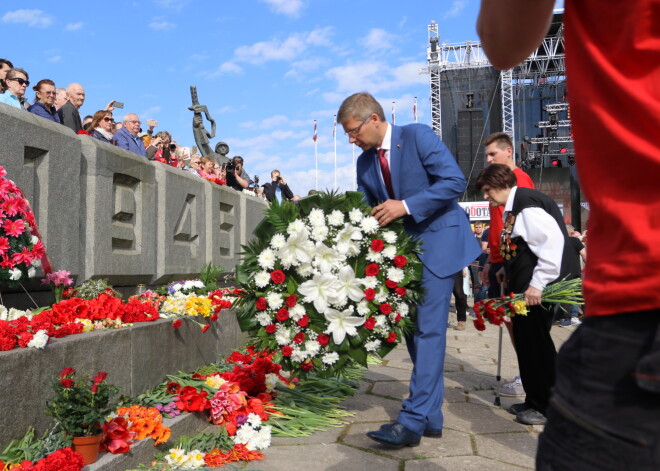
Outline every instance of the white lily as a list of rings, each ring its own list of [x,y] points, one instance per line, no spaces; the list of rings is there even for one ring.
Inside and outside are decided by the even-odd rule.
[[[336,243],[335,245],[336,249],[339,253],[351,255],[349,252],[353,252],[356,248],[359,252],[359,247],[356,241],[362,241],[363,235],[360,229],[348,223],[336,236]]]
[[[305,228],[304,230],[298,231],[290,235],[283,247],[280,248],[279,255],[283,262],[285,261],[294,265],[298,265],[300,263],[310,263],[314,254],[315,249],[314,244],[308,237],[308,232]]]
[[[317,242],[315,248],[316,253],[314,258],[313,265],[316,266],[321,273],[330,273],[334,267],[345,260],[345,257],[335,250],[327,246],[321,242]]]
[[[352,301],[357,302],[361,301],[364,297],[364,293],[361,287],[361,279],[355,277],[355,274],[351,266],[347,265],[339,270],[337,274],[338,282],[337,298],[341,299],[344,298],[350,298]]]
[[[357,335],[357,327],[363,325],[366,319],[363,317],[356,317],[352,316],[354,310],[352,306],[342,312],[333,309],[329,309],[325,312],[325,316],[329,323],[326,333],[332,333],[334,344],[339,345],[345,340],[346,335],[355,336]]]
[[[315,309],[320,313],[325,313],[328,308],[328,304],[336,298],[337,285],[338,281],[336,277],[329,273],[321,273],[313,275],[312,279],[300,284],[298,288],[299,293],[304,296],[304,302],[313,302]]]

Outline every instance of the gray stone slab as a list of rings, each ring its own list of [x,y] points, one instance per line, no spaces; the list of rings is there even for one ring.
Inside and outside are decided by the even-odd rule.
[[[368,372],[364,375],[363,379],[371,381],[387,381],[410,380],[411,370],[407,368],[396,368],[385,366],[370,366]]]
[[[356,422],[392,422],[397,416],[401,405],[401,401],[388,399],[379,396],[367,394],[360,394],[349,398],[341,403],[349,412],[355,413],[355,417],[348,417],[343,420],[353,423]]]
[[[468,457],[462,456],[456,457],[445,457],[420,460],[410,460],[405,463],[405,471],[512,471],[532,468],[514,466],[508,463],[504,463],[486,458],[475,456]]]
[[[469,403],[446,403],[443,408],[445,427],[457,430],[479,434],[505,432],[515,432],[528,431],[527,427],[514,421],[514,416],[501,409]]]
[[[494,376],[465,372],[447,372],[445,375],[445,388],[457,388],[465,390],[492,390],[496,383],[496,379]]]
[[[206,199],[205,217],[207,218],[208,236],[206,240],[206,256],[222,266],[226,272],[231,272],[239,262],[239,254],[241,250],[241,244],[246,242],[241,240],[240,234],[241,212],[241,195],[230,187],[209,184],[205,185]]]
[[[302,445],[323,444],[336,443],[341,435],[345,433],[349,425],[344,425],[346,426],[329,428],[324,431],[318,431],[307,437],[273,437],[271,441],[272,446],[285,446]]]
[[[478,453],[483,456],[523,467],[533,468],[535,464],[535,459],[538,440],[538,434],[534,433],[502,433],[498,434],[477,435],[475,440]]]

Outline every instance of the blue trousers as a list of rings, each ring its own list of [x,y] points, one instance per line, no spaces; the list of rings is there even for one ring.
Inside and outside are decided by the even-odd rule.
[[[444,378],[443,373],[446,344],[446,334],[449,308],[454,282],[454,275],[440,279],[424,266],[423,275],[423,283],[426,293],[425,301],[417,307],[416,332],[406,340],[408,350],[414,365],[410,381],[410,393],[408,398],[404,400],[397,421],[410,430],[421,435],[427,425],[434,429],[443,429],[443,417],[441,409],[444,397]]]

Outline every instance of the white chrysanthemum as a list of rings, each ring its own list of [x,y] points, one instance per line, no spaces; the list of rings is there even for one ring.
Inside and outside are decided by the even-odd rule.
[[[376,303],[383,303],[387,300],[388,294],[388,292],[381,286],[382,287],[378,290],[374,299]]]
[[[268,247],[261,252],[257,258],[258,263],[262,269],[267,270],[272,270],[275,265],[275,254],[273,250]]]
[[[362,231],[367,234],[372,234],[376,232],[380,227],[378,221],[372,216],[367,216],[363,218],[360,224]]]
[[[308,356],[313,357],[317,355],[319,353],[321,346],[316,340],[308,340],[303,344],[305,345],[305,349],[308,355]]]
[[[271,393],[280,382],[280,380],[277,375],[278,374],[272,373],[267,373],[265,376],[265,382],[266,392]]]
[[[387,326],[387,316],[383,315],[376,315],[374,317],[376,321],[375,327],[380,328],[386,328]]]
[[[291,341],[291,333],[289,329],[285,328],[278,328],[275,334],[275,339],[278,344],[279,345],[283,345],[281,346],[288,345]]]
[[[363,217],[364,217],[362,211],[356,208],[353,208],[349,213],[349,219],[351,222],[356,224],[362,221]]]
[[[358,314],[363,316],[367,315],[370,311],[369,305],[367,301],[362,301],[357,304],[357,312]]]
[[[41,259],[36,258],[32,260],[31,265],[36,268],[37,268],[41,267],[42,263],[41,264]]]
[[[262,426],[258,432],[255,437],[254,436],[248,445],[247,444],[248,449],[258,450],[267,449],[271,445],[272,427],[270,426]]]
[[[262,423],[262,420],[260,416],[254,413],[250,413],[248,416],[247,421],[246,421],[251,427],[256,428],[260,427]]]
[[[322,273],[330,273],[336,266],[344,261],[345,257],[332,248],[320,242],[316,242],[316,254],[313,260],[312,265],[317,268]]]
[[[269,273],[265,271],[261,271],[257,273],[256,273],[254,277],[254,280],[257,287],[260,288],[266,287],[270,282],[271,281]]]
[[[382,262],[383,258],[382,254],[379,252],[374,252],[373,250],[369,249],[365,257],[368,261],[378,263],[380,264]]]
[[[298,304],[296,304],[296,305],[290,308],[289,309],[289,316],[294,322],[297,321],[305,315],[305,309],[302,305]]]
[[[0,304],[0,320],[7,320],[8,314],[8,310],[5,306]]]
[[[30,267],[27,272],[27,274],[29,278],[33,278],[36,274],[36,269],[34,267]]]
[[[397,306],[397,312],[398,312],[404,317],[406,317],[409,313],[409,308],[408,304],[404,303],[399,303]]]
[[[33,235],[31,235],[30,240],[31,244],[37,244],[39,242],[39,238],[37,236]]]
[[[365,289],[371,288],[374,289],[379,285],[379,281],[378,281],[377,277],[371,276],[367,276],[369,277],[362,278],[361,281]]]
[[[265,312],[261,312],[255,316],[260,325],[263,326],[269,325],[272,321],[271,316],[267,313]]]
[[[18,319],[25,316],[26,317],[30,320],[32,319],[32,312],[28,310],[25,311],[14,308],[10,308],[8,312],[6,318],[7,316],[6,320],[11,321]]]
[[[404,280],[404,276],[405,274],[403,270],[398,268],[389,268],[387,271],[387,279],[397,283],[399,283]]]
[[[383,249],[381,253],[383,257],[390,259],[392,259],[397,255],[396,248],[395,246],[389,245]]]
[[[397,236],[395,232],[390,230],[386,230],[388,231],[385,231],[381,234],[384,241],[389,244],[395,244],[397,240]]]
[[[47,343],[49,338],[47,334],[47,330],[39,330],[34,335],[31,341],[27,344],[28,348],[36,348],[43,349]]]
[[[338,361],[339,360],[339,356],[337,352],[331,352],[324,354],[322,357],[322,362],[327,365],[332,365]]]
[[[287,229],[287,233],[290,235],[298,234],[302,233],[307,234],[307,229],[305,225],[301,220],[297,219],[296,219],[288,225]]]
[[[286,238],[283,234],[277,233],[272,238],[270,244],[273,249],[277,250],[283,247],[286,242]]]
[[[279,309],[283,304],[282,294],[275,292],[271,292],[267,294],[266,299],[269,308],[272,309]]]
[[[327,221],[328,219],[328,224],[334,227],[338,227],[343,225],[345,220],[344,215],[341,211],[337,210],[333,210],[328,216]]]
[[[295,362],[304,362],[307,357],[307,352],[297,347],[294,347],[290,359]]]
[[[381,341],[377,339],[364,343],[365,349],[369,352],[373,352],[377,351],[380,347],[381,345]]]
[[[297,268],[297,272],[301,277],[306,278],[313,274],[314,273],[314,269],[311,263],[303,263]]]
[[[9,270],[10,280],[14,281],[19,280],[22,274],[21,270],[16,268],[15,269],[11,269]]]
[[[318,208],[314,208],[309,212],[308,220],[312,227],[317,226],[325,225],[326,223],[324,211]]]
[[[319,241],[323,241],[327,238],[329,231],[328,227],[319,225],[320,226],[314,226],[312,230],[311,237],[314,240]]]

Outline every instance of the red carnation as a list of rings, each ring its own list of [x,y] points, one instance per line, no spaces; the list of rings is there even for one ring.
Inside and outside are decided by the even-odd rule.
[[[260,297],[258,298],[257,299],[255,305],[258,310],[266,310],[267,308],[267,302],[265,298],[266,297]]]
[[[376,319],[373,317],[371,317],[365,320],[364,327],[368,330],[373,330],[376,324]]]
[[[383,250],[384,248],[384,243],[382,240],[378,239],[373,239],[371,245],[371,250],[375,252],[379,252]]]
[[[330,337],[324,334],[319,334],[317,338],[317,342],[322,346],[328,345]]]
[[[474,319],[473,323],[475,327],[478,331],[481,331],[485,330],[486,327],[484,322],[484,318],[480,316],[479,316],[475,319]]]
[[[372,301],[375,297],[376,293],[374,289],[373,288],[369,288],[364,291],[366,301]]]
[[[403,268],[407,263],[407,259],[406,257],[402,255],[397,255],[393,260],[395,265],[399,268]]]
[[[374,276],[378,275],[379,271],[379,267],[377,263],[372,263],[366,266],[365,272],[366,276]]]
[[[301,327],[306,327],[309,323],[309,316],[306,314],[300,318],[296,323]]]
[[[304,371],[308,371],[312,370],[314,366],[312,361],[308,361],[301,363],[301,369]]]
[[[395,282],[391,280],[386,280],[385,284],[386,284],[387,287],[391,289],[396,288],[398,284]]]
[[[213,322],[217,321],[218,319],[218,315],[216,314],[214,314],[210,316],[209,320]]]
[[[172,325],[173,327],[177,329],[182,325],[182,320],[178,319],[172,323]]]
[[[408,290],[404,287],[397,287],[395,290],[395,292],[398,296],[403,297],[406,295],[407,291]]]
[[[289,313],[287,309],[285,308],[280,308],[277,312],[276,317],[279,322],[283,322],[289,318]]]
[[[61,379],[60,382],[61,386],[65,389],[68,389],[72,387],[74,383],[74,380],[71,378],[64,378],[66,379]]]
[[[299,332],[294,336],[293,341],[294,343],[299,344],[305,341],[305,335],[303,332]]]
[[[286,298],[285,302],[288,308],[289,307],[293,307],[296,305],[297,301],[297,297],[295,294],[291,294]]]
[[[392,312],[392,306],[388,303],[382,303],[381,305],[380,303],[379,309],[382,313],[387,315],[388,314],[391,312]]]
[[[293,348],[291,346],[287,345],[288,346],[284,346],[281,351],[282,351],[282,355],[286,357],[290,357],[291,356],[293,352]]]
[[[276,329],[276,325],[272,323],[266,326],[265,325],[265,330],[268,334],[272,334],[275,333]]]
[[[210,324],[207,324],[202,327],[201,332],[204,333],[209,330],[210,326]]]
[[[285,273],[280,270],[276,270],[272,272],[270,276],[272,281],[276,284],[280,284],[284,282],[286,278]]]
[[[396,313],[395,319],[394,321],[395,323],[399,323],[401,321],[402,317],[399,313]]]
[[[107,372],[98,372],[96,376],[93,378],[93,382],[97,384],[101,383],[103,381],[107,378]]]
[[[394,332],[390,332],[387,338],[386,339],[387,342],[391,343],[395,343],[397,340],[397,334]]]

